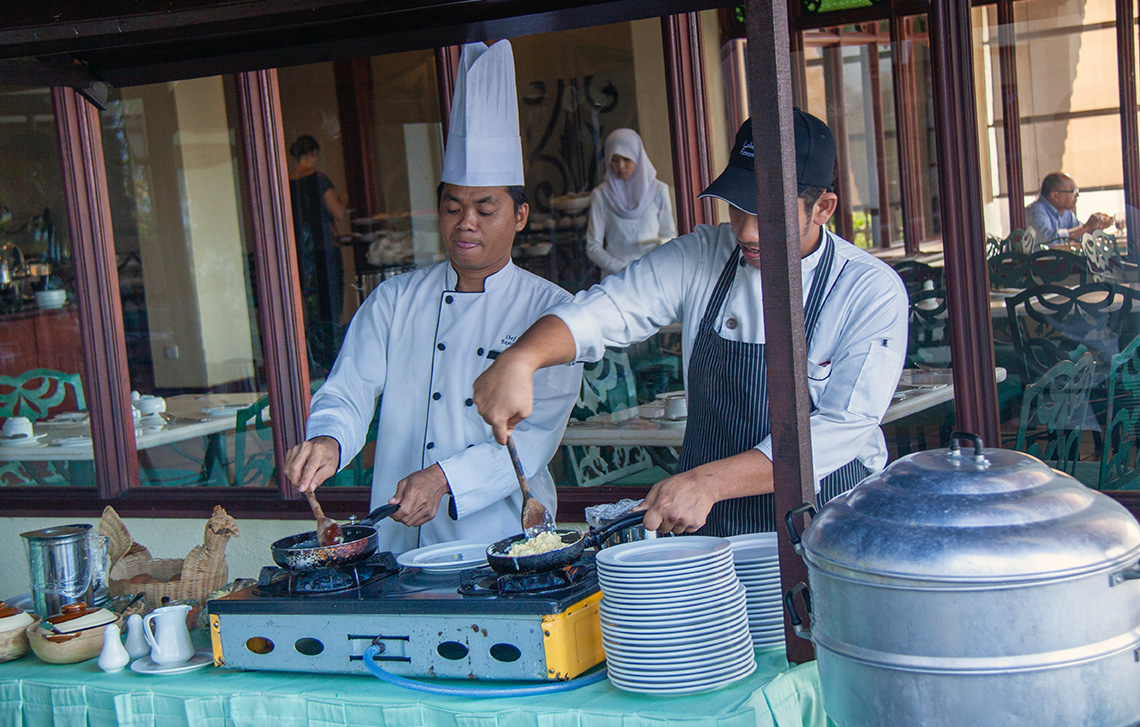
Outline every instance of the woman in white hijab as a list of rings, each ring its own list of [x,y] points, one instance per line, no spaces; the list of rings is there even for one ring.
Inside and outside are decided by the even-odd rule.
[[[617,129],[608,136],[605,146],[606,179],[592,191],[587,236],[587,255],[601,270],[604,276],[618,272],[662,241],[676,237],[676,227],[673,217],[668,186],[656,178],[656,170],[646,155],[639,135],[631,129]]]

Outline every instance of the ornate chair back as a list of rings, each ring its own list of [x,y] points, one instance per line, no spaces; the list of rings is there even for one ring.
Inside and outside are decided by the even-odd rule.
[[[637,406],[636,383],[633,370],[627,353],[607,349],[602,360],[584,367],[580,396],[571,413],[571,417],[577,420],[584,420],[601,413],[610,413]],[[600,445],[570,445],[564,448],[574,482],[580,486],[599,486],[651,469],[654,464],[647,448],[638,446],[628,447]]]
[[[942,270],[920,262],[911,260],[903,260],[892,264],[893,268],[903,281],[908,293],[912,295],[924,289],[924,284],[928,281],[933,282],[933,287],[942,288]]]
[[[1099,283],[1090,283],[1076,288],[1048,285],[1033,287],[1007,299],[1006,304],[1011,337],[1021,370],[1022,381],[1034,381],[1060,361],[1072,360],[1081,348],[1093,353],[1101,368],[1099,382],[1103,383],[1110,359],[1122,350],[1128,341],[1140,334],[1140,292],[1126,287]]]
[[[1140,337],[1136,337],[1119,355],[1113,356],[1109,375],[1107,417],[1108,424],[1101,461],[1099,488],[1103,490],[1135,489],[1140,482],[1140,400],[1140,357],[1136,354],[1140,346]]]
[[[14,377],[0,375],[0,417],[24,416],[34,421],[45,418],[67,401],[70,387],[74,406],[70,411],[87,411],[80,374],[74,373],[66,373],[49,369],[32,369]]]
[[[1043,459],[1057,469],[1073,475],[1080,453],[1081,438],[1092,419],[1089,404],[1096,358],[1090,353],[1085,353],[1076,362],[1068,360],[1057,363],[1025,389],[1015,448]]]

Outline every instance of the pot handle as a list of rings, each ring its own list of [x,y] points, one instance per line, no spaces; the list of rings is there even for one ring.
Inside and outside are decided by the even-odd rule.
[[[1140,564],[1137,564],[1110,574],[1110,587],[1118,585],[1129,580],[1140,580]]]
[[[785,522],[789,535],[790,541],[796,552],[802,555],[801,537],[795,525],[795,521],[798,516],[806,514],[813,519],[817,513],[814,505],[810,503],[804,502],[787,513],[785,517]]]
[[[949,440],[950,456],[961,456],[961,450],[958,439],[968,439],[972,441],[974,445],[974,460],[978,462],[984,461],[984,448],[982,440],[978,435],[972,433],[960,431],[953,431],[950,436]]]
[[[597,546],[612,535],[631,526],[639,525],[643,522],[645,514],[644,510],[630,512],[613,520],[596,530],[592,531],[585,536],[591,539],[585,547]]]
[[[784,605],[789,615],[789,620],[797,636],[806,640],[812,640],[810,627],[804,626],[803,621],[796,609],[794,601],[797,594],[802,594],[806,614],[811,615],[811,596],[809,587],[804,582],[799,582],[784,594]]]
[[[362,525],[373,525],[378,521],[383,519],[394,513],[399,509],[400,505],[396,504],[386,504],[377,508],[371,512],[364,518],[356,523]]]

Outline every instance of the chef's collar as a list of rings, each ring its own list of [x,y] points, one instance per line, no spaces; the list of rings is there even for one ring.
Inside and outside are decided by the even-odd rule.
[[[509,258],[506,264],[502,269],[486,277],[483,282],[483,292],[494,292],[506,288],[510,283],[518,269]],[[447,261],[445,281],[446,292],[466,294],[480,294],[470,291],[456,291],[459,281],[458,274],[450,261]]]
[[[827,241],[827,235],[830,234],[826,228],[821,227],[821,236],[815,250],[805,257],[801,258],[801,273],[805,276],[817,267],[822,257]]]

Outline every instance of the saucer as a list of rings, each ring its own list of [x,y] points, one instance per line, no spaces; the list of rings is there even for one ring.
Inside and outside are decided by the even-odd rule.
[[[76,436],[64,437],[53,440],[50,444],[53,446],[78,446],[89,445],[93,442],[91,436],[85,435],[80,435]]]
[[[205,651],[199,651],[187,661],[182,663],[166,666],[156,664],[149,656],[144,656],[130,664],[131,670],[142,674],[165,675],[185,673],[213,664],[213,657],[211,652]]]
[[[12,447],[37,445],[39,439],[45,437],[47,433],[41,433],[28,436],[18,437],[0,436],[0,446],[12,446]]]
[[[223,404],[204,408],[203,407],[202,412],[213,417],[225,416],[251,406],[246,404]]]

